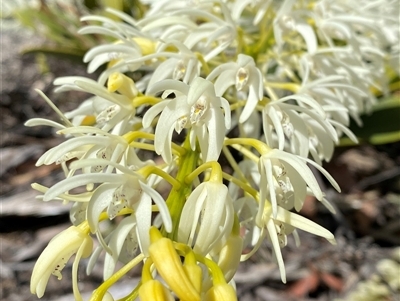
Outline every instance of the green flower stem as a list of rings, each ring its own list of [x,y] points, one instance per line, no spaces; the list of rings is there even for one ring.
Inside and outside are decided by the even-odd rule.
[[[272,19],[273,21],[273,15],[272,17],[271,13],[266,13],[260,23],[259,22],[260,34],[259,41],[255,47],[252,47],[252,55],[255,59],[255,61],[257,61],[257,57],[256,56],[261,53],[265,53],[267,49],[269,44],[274,44],[269,42],[272,38],[274,41],[273,32],[273,28],[272,24],[268,24]]]
[[[116,216],[130,215],[131,214],[135,212],[131,209],[129,208],[125,208],[121,210],[120,211]],[[102,212],[100,215],[99,220],[100,221],[108,220],[109,218],[108,214],[106,212]]]
[[[226,158],[235,172],[238,174],[242,181],[246,181],[246,178],[241,169],[229,150],[228,147],[224,146],[223,145],[222,151],[224,154]]]
[[[118,271],[115,273],[108,279],[97,288],[93,293],[89,301],[95,301],[102,300],[105,294],[109,288],[113,285],[122,277],[127,273],[133,268],[141,262],[142,262],[145,257],[143,254],[139,254],[138,256],[133,259]]]
[[[231,175],[224,172],[222,174],[224,179],[225,179],[237,185],[252,196],[257,200],[259,199],[257,191],[246,183],[236,178]]]
[[[170,183],[173,187],[173,189],[178,190],[180,189],[181,185],[181,183],[175,179],[170,175],[161,169],[155,166],[146,166],[142,168],[138,171],[138,172],[144,176],[146,178],[152,174],[155,174],[161,177]]]
[[[205,60],[202,54],[198,52],[195,53],[197,59],[198,59],[201,64],[203,68],[203,70],[207,76],[210,72],[210,69],[207,62]]]
[[[154,140],[155,137],[154,134],[144,132],[140,131],[133,131],[126,133],[123,137],[128,141],[126,142],[131,143],[135,140],[140,139]]]
[[[268,86],[268,87],[281,89],[290,91],[294,93],[296,93],[299,91],[300,87],[300,85],[295,83],[273,83],[269,82],[265,84]]]
[[[264,84],[264,87],[268,95],[272,101],[277,101],[279,98],[275,92],[271,87]]]
[[[233,111],[239,108],[244,107],[247,102],[246,100],[240,100],[242,101],[238,101],[233,104],[230,105],[230,110]]]
[[[70,121],[56,106],[43,92],[38,89],[35,89],[35,90],[57,114],[61,119],[64,124],[68,127],[74,127],[74,126]]]
[[[144,95],[142,96],[138,96],[133,99],[132,103],[134,107],[138,107],[144,105],[154,105],[162,101],[162,99],[160,98]]]
[[[244,41],[244,33],[243,29],[239,26],[237,28],[237,44],[238,42],[236,53],[248,53],[248,51],[246,51],[246,43]]]
[[[153,263],[152,259],[148,257],[144,264],[142,270],[142,282],[144,283],[148,281],[153,280],[152,274],[151,267]]]
[[[192,183],[186,183],[185,180],[188,175],[193,172],[196,167],[199,157],[199,153],[197,150],[193,151],[190,146],[190,142],[189,139],[190,135],[188,134],[184,144],[183,149],[185,150],[184,154],[179,157],[178,168],[178,172],[176,176],[176,180],[182,184],[178,190],[172,188],[168,197],[166,203],[170,212],[171,217],[172,221],[172,229],[171,233],[167,233],[163,229],[163,235],[173,240],[177,240],[178,231],[178,227],[182,210],[187,198],[190,194],[192,190]]]
[[[135,142],[135,140],[140,139],[154,140],[155,139],[155,135],[153,134],[140,131],[131,131],[123,136],[126,140],[131,146],[147,150],[151,150],[154,151],[154,145],[150,145],[145,143]],[[172,143],[172,150],[179,155],[183,155],[184,154],[186,150],[182,147],[174,143]]]
[[[135,148],[141,149],[144,150],[155,151],[155,148],[153,144],[137,142],[131,142],[130,145],[131,146]]]
[[[186,176],[185,181],[185,183],[189,184],[192,183],[195,178],[201,173],[208,169],[211,169],[210,181],[221,183],[222,183],[222,170],[220,164],[216,161],[211,161],[205,163],[201,165],[193,171],[193,172]]]
[[[224,144],[225,146],[230,145],[234,148],[238,150],[251,159],[256,162],[258,162],[258,157],[255,155],[248,149],[243,146],[244,145],[250,146],[254,148],[262,155],[268,153],[271,149],[268,145],[256,139],[252,138],[228,138],[230,139],[225,139]]]
[[[222,271],[219,267],[217,263],[216,263],[212,260],[195,253],[196,259],[199,262],[205,265],[206,265],[212,276],[213,285],[221,285],[226,284],[226,281],[224,275]]]

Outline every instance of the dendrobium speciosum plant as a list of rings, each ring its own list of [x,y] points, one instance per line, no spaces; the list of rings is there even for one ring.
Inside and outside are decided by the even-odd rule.
[[[73,225],[52,240],[37,261],[31,278],[31,292],[41,298],[52,274],[61,279],[62,270],[73,254],[73,291],[76,300],[83,300],[78,288],[77,271],[81,258],[89,257],[87,272],[91,272],[100,255],[104,254],[104,282],[94,291],[90,300],[115,300],[107,289],[142,262],[142,279],[123,300],[236,300],[234,277],[239,264],[257,251],[265,240],[270,240],[283,283],[287,280],[281,250],[287,243],[287,236],[292,233],[298,242],[297,228],[335,242],[334,234],[298,214],[307,196],[313,196],[334,213],[334,208],[325,197],[315,176],[318,171],[339,191],[337,183],[321,165],[330,159],[341,136],[346,135],[356,143],[357,137],[348,129],[350,118],[361,124],[359,115],[368,111],[374,103],[376,93],[386,93],[388,83],[399,69],[399,8],[395,1],[306,0],[302,1],[246,0],[205,1],[199,0],[142,0],[146,13],[139,21],[117,10],[108,9],[113,18],[91,15],[83,18],[87,25],[80,30],[81,34],[103,34],[114,40],[111,44],[95,46],[84,57],[89,73],[104,67],[97,80],[74,76],[59,78],[54,82],[59,92],[73,90],[89,93],[88,98],[75,110],[63,114],[43,93],[39,92],[59,116],[60,122],[38,119],[28,120],[27,126],[49,125],[67,140],[41,156],[36,165],[60,164],[65,174],[65,179],[51,187],[33,184],[43,201],[60,201],[73,204],[70,215]],[[117,261],[125,265],[117,270]]]

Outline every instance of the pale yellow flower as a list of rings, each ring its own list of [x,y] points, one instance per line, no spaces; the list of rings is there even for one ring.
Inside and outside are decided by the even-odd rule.
[[[83,223],[78,226],[72,226],[60,233],[50,241],[48,245],[42,253],[36,263],[34,267],[31,279],[30,289],[32,294],[36,294],[40,298],[43,296],[49,279],[51,274],[55,275],[60,281],[62,278],[61,272],[72,255],[76,253],[76,256],[73,265],[73,289],[75,298],[77,301],[82,300],[77,285],[77,271],[79,262],[82,257],[85,258],[91,254],[93,245],[92,239],[89,235],[89,227],[87,223]]]

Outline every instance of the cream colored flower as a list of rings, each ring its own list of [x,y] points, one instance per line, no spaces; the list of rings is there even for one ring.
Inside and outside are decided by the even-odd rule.
[[[340,191],[339,186],[329,173],[319,165],[312,161],[277,149],[273,149],[260,157],[259,164],[259,171],[261,176],[260,181],[260,210],[263,210],[266,199],[270,200],[272,207],[273,216],[276,217],[279,206],[288,209],[295,208],[298,212],[302,208],[307,192],[307,187],[318,200],[323,201],[324,195],[312,171],[307,165],[307,162],[319,170],[326,177],[336,190]],[[263,211],[259,211],[256,221],[259,222]]]
[[[254,110],[257,104],[263,97],[263,77],[261,72],[256,66],[253,58],[247,55],[239,54],[236,63],[233,62],[222,64],[217,67],[208,75],[207,79],[210,80],[217,78],[215,82],[215,88],[217,96],[222,96],[230,86],[234,86],[237,93],[235,94],[245,93],[247,101],[245,106],[240,116],[239,120],[240,124],[246,121]]]
[[[143,124],[144,128],[148,128],[156,116],[161,113],[155,132],[155,149],[158,154],[161,154],[164,160],[169,163],[172,159],[172,152],[171,145],[172,136],[174,129],[178,134],[185,128],[190,128],[190,141],[192,149],[196,149],[196,138],[199,142],[202,155],[204,161],[213,161],[217,160],[221,151],[226,130],[230,128],[230,111],[228,102],[223,97],[216,97],[213,83],[197,76],[189,86],[179,81],[169,80],[165,80],[157,83],[146,92],[150,93],[154,93],[165,90],[164,97],[174,92],[176,96],[174,99],[167,99],[155,105],[147,111],[143,118]]]
[[[292,232],[296,228],[301,229],[302,230],[327,239],[331,244],[336,244],[334,236],[331,232],[315,223],[295,213],[293,213],[281,207],[277,208],[276,218],[273,214],[271,205],[268,201],[263,208],[260,236],[255,244],[255,247],[251,254],[260,247],[261,243],[267,235],[272,244],[273,249],[280,271],[282,281],[286,283],[286,274],[281,250],[286,244],[286,235]]]
[[[228,192],[228,188],[224,184],[208,181],[200,184],[190,195],[183,209],[179,225],[178,236],[178,240],[193,247],[193,250],[197,253],[205,255],[217,244],[227,240],[233,224],[233,207],[232,200]]]
[[[34,267],[31,279],[30,290],[32,294],[36,294],[40,298],[43,296],[49,279],[53,273],[60,281],[62,277],[61,272],[69,260],[72,255],[77,254],[76,255],[73,265],[73,286],[75,299],[78,301],[82,299],[79,293],[77,285],[78,278],[77,271],[79,262],[82,257],[85,258],[91,254],[93,245],[92,239],[89,235],[89,226],[85,223],[78,226],[72,226],[60,233],[50,241],[48,245],[38,259]]]

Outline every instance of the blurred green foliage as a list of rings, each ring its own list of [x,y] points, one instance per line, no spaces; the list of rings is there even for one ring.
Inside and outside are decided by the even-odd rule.
[[[397,87],[389,96],[381,97],[377,103],[374,106],[372,110],[369,114],[365,114],[361,116],[362,123],[363,123],[361,128],[353,121],[351,121],[350,128],[357,137],[360,143],[369,143],[375,145],[385,144],[400,141],[400,87],[398,87],[400,82],[395,85],[391,85]],[[340,146],[345,146],[354,145],[354,143],[347,137],[341,139]]]
[[[81,63],[84,55],[89,49],[95,46],[106,42],[105,37],[98,35],[82,35],[78,34],[78,30],[85,24],[79,20],[82,16],[90,14],[105,15],[110,18],[112,16],[103,10],[108,7],[123,11],[135,17],[140,18],[145,11],[145,7],[137,0],[72,0],[68,1],[52,0],[44,0],[32,1],[24,0],[22,4],[16,5],[13,11],[12,16],[20,22],[24,27],[32,29],[37,35],[43,37],[46,42],[41,45],[25,49],[23,53],[40,53],[58,56],[62,58],[72,59]],[[114,20],[117,17],[113,16]]]

